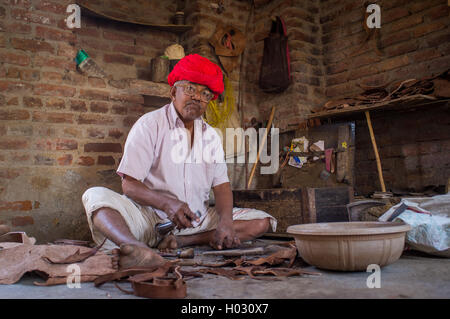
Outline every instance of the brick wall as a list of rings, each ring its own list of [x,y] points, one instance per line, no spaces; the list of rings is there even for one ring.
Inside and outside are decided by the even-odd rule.
[[[324,59],[326,88],[325,93],[327,99],[346,96],[359,93],[358,83],[377,85],[410,78],[422,78],[441,72],[450,67],[450,54],[449,7],[446,0],[420,0],[412,1],[404,0],[373,1],[369,3],[378,3],[381,8],[381,22],[379,46],[384,55],[377,55],[374,48],[375,43],[372,39],[365,43],[366,32],[363,28],[363,20],[365,8],[363,1],[347,0],[343,1],[327,0],[322,0],[320,23],[322,31],[323,55]]]
[[[145,81],[150,79],[150,58],[161,55],[167,46],[177,41],[178,35],[148,28],[88,17],[82,14],[82,28],[71,30],[65,26],[66,6],[74,1],[2,0],[0,4],[0,224],[7,224],[24,231],[44,242],[58,238],[89,238],[87,225],[81,203],[81,194],[90,186],[101,185],[120,190],[120,180],[115,171],[122,155],[123,145],[129,130],[138,117],[153,109],[146,107],[143,94],[162,96],[168,94],[168,86],[162,84],[149,87]],[[74,60],[77,50],[83,48],[111,77],[107,79],[89,77],[78,73]],[[154,22],[166,23],[175,10],[175,0],[154,3]]]
[[[423,78],[443,72],[450,67],[450,50],[449,7],[446,0],[408,1],[404,0],[370,1],[381,6],[381,24],[379,46],[384,55],[378,55],[374,48],[375,43],[371,41],[363,45],[366,34],[362,24],[365,7],[363,1],[343,1],[321,0],[320,22],[322,33],[325,91],[326,100],[355,95],[361,92],[358,83],[376,85],[394,82],[411,78]],[[445,185],[450,173],[450,158],[448,148],[450,113],[440,108],[421,111],[380,116],[372,120],[382,163],[384,177],[387,189],[409,189],[415,191],[423,191],[426,186]],[[382,190],[379,186],[375,160],[366,123],[360,120],[356,126],[356,190],[363,194]]]

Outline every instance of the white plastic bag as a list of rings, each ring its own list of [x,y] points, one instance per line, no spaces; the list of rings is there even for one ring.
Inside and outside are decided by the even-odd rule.
[[[424,198],[410,198],[404,199],[398,204],[392,207],[378,219],[381,221],[388,221],[393,213],[403,204],[409,208],[393,219],[394,222],[398,220],[402,221],[412,226],[412,230],[406,234],[406,243],[413,249],[431,254],[450,258],[450,194]]]

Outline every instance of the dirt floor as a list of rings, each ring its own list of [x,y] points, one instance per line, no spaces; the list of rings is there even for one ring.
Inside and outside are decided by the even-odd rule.
[[[187,299],[293,299],[316,298],[342,298],[347,299],[370,298],[450,298],[450,260],[408,251],[396,262],[381,269],[381,277],[380,288],[367,288],[367,280],[371,273],[365,272],[338,272],[322,270],[306,264],[300,260],[295,264],[303,266],[303,269],[320,273],[320,276],[307,275],[300,277],[291,277],[276,281],[255,280],[248,277],[242,280],[235,281],[215,275],[206,274],[201,278],[187,280]],[[113,283],[107,283],[97,289],[93,283],[82,283],[80,288],[69,288],[65,285],[46,287],[33,286],[33,281],[42,281],[39,277],[28,273],[17,283],[13,285],[0,285],[0,299],[17,299],[119,299],[140,298],[135,296],[125,294],[116,288]],[[260,239],[252,244],[258,245],[265,245],[274,241]],[[205,247],[196,247],[196,256],[200,255]],[[131,290],[128,283],[121,283],[122,288]]]

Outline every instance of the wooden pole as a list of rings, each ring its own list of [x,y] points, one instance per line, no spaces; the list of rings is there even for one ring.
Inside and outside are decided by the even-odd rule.
[[[365,114],[370,134],[372,144],[375,155],[378,173],[379,179],[381,186],[382,192],[386,192],[386,190],[382,172],[381,162],[380,159],[375,138],[373,131],[371,120],[370,116],[369,111],[365,111]]]
[[[272,109],[267,126],[266,130],[257,155],[256,161],[253,165],[250,176],[249,181],[248,179],[247,189],[250,188],[251,183],[260,157],[261,153],[266,141],[268,133],[271,127],[275,112],[275,105]]]

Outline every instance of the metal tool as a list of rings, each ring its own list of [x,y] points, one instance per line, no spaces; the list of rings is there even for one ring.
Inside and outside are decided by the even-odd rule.
[[[173,253],[165,253],[167,252],[160,253],[160,256],[165,257],[175,257],[179,258],[188,259],[194,258],[195,254],[194,253],[194,249],[192,248],[187,248],[189,249],[182,250],[180,249]]]
[[[176,225],[171,221],[166,221],[168,222],[159,223],[155,226],[157,234],[159,237],[163,237],[176,227]],[[196,211],[194,214],[199,218],[201,217],[201,213],[200,211]]]

